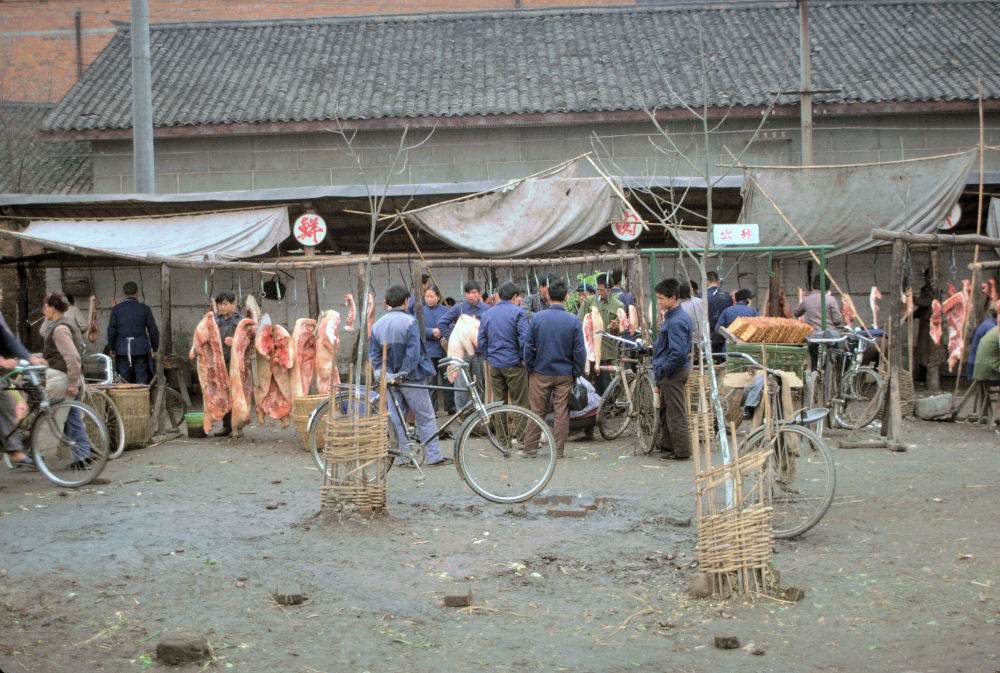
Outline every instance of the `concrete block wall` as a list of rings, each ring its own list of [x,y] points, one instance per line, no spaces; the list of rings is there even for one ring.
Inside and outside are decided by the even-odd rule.
[[[156,190],[162,193],[174,193],[353,184],[360,182],[402,184],[443,183],[514,179],[537,172],[590,150],[605,171],[613,175],[674,177],[699,175],[648,123],[608,123],[567,126],[437,130],[418,148],[409,152],[404,170],[391,171],[402,132],[382,131],[357,134],[353,144],[364,169],[364,177],[342,138],[334,133],[299,133],[283,135],[161,139],[156,142]],[[849,164],[920,157],[968,149],[978,143],[978,118],[973,114],[881,116],[822,119],[817,125],[814,162],[818,164]],[[742,160],[745,164],[798,165],[800,148],[798,125],[794,120],[776,118],[769,121],[754,140],[755,124],[749,120],[733,119],[710,139],[707,155],[714,176],[733,163],[725,149],[738,153],[753,140]],[[93,146],[94,193],[133,193],[131,141],[94,141]],[[699,169],[706,164],[706,148],[701,135],[693,122],[671,122],[667,127],[675,143]],[[987,115],[987,144],[1000,144],[1000,113]],[[986,170],[1000,170],[1000,152],[987,152]],[[425,138],[430,131],[414,130],[406,138],[414,143]],[[597,175],[589,165],[583,165],[583,175]]]

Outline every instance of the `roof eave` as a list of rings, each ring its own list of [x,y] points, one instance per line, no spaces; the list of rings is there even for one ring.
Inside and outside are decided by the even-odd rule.
[[[643,110],[618,110],[620,111],[497,115],[440,116],[403,118],[395,117],[361,120],[211,124],[159,127],[153,129],[156,138],[238,135],[257,135],[291,133],[382,130],[403,128],[495,128],[532,126],[580,125],[594,123],[633,122],[649,120],[649,113]],[[813,116],[938,113],[971,112],[978,109],[978,101],[951,101],[859,103],[813,104]],[[44,131],[47,137],[63,140],[118,140],[132,138],[132,128],[73,131]],[[724,116],[743,118],[759,117],[767,108],[763,106],[737,106],[732,108],[710,108],[710,115],[717,118]],[[691,113],[685,109],[656,110],[657,120],[692,119]],[[774,106],[770,114],[774,117],[793,117],[799,115],[799,105]],[[983,100],[984,110],[1000,110],[1000,99]]]

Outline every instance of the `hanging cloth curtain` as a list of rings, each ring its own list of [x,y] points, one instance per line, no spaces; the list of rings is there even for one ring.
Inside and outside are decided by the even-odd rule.
[[[572,163],[552,176],[538,179],[530,178],[498,190],[464,200],[421,209],[403,214],[426,231],[456,248],[489,256],[522,256],[555,251],[578,243],[607,228],[609,220],[623,220],[623,206],[606,180],[602,178],[577,178],[577,163]]]
[[[792,167],[746,166],[742,187],[743,205],[739,223],[759,223],[761,246],[795,246],[803,244],[770,202],[776,203],[809,245],[833,245],[837,247],[827,255],[841,255],[860,251],[885,244],[871,239],[871,230],[876,228],[908,233],[937,233],[937,226],[947,215],[965,188],[970,169],[976,156],[976,149],[960,153],[894,162],[838,166]],[[690,247],[702,246],[705,234],[684,232],[681,240]],[[786,256],[802,256],[802,253],[787,253]]]
[[[69,246],[76,250],[95,254],[120,253],[132,256],[151,255],[199,260],[235,260],[265,254],[290,235],[287,207],[217,213],[150,218],[132,218],[89,220],[37,220],[32,222],[20,236],[48,247],[63,249]]]

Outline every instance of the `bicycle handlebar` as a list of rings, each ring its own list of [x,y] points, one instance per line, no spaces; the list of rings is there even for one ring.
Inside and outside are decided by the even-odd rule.
[[[747,353],[735,351],[727,351],[727,356],[737,356],[747,360],[754,366],[762,370],[764,370],[772,374],[778,375],[778,370],[773,369],[766,367],[752,357]]]
[[[644,348],[649,347],[640,338],[634,341],[610,334],[603,330],[600,330],[595,333],[604,338],[626,344],[629,348]]]

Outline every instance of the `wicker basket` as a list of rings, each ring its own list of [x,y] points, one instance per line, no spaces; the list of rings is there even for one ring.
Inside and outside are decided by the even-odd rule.
[[[386,475],[388,459],[388,438],[389,416],[388,412],[364,415],[327,415],[327,422],[322,430],[325,435],[325,447],[323,453],[327,463],[321,495],[322,507],[337,507],[349,503],[366,512],[380,512],[386,509]],[[366,399],[367,393],[360,397]]]
[[[119,411],[124,425],[126,448],[139,448],[147,446],[149,441],[150,413],[149,386],[137,384],[115,384],[103,388],[112,399]]]
[[[293,401],[293,424],[296,430],[299,434],[303,444],[303,448],[307,451],[311,451],[308,432],[308,422],[311,415],[318,405],[330,397],[325,394],[296,397]],[[317,434],[317,440],[318,448],[322,449],[324,446],[324,433],[321,429]]]

